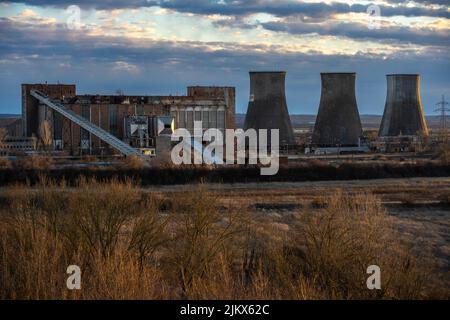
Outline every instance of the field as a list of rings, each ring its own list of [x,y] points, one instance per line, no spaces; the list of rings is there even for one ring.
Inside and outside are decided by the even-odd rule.
[[[221,183],[161,186],[142,186],[141,182],[129,179],[102,181],[81,178],[69,185],[62,180],[55,182],[41,175],[36,183],[28,185],[19,182],[2,188],[0,202],[0,299],[299,299],[449,299],[450,293],[449,264],[450,260],[449,215],[450,178],[423,178],[356,181],[277,182],[225,184]],[[66,270],[69,265],[79,265],[82,271],[82,290],[69,291],[66,287]],[[371,265],[381,266],[382,290],[368,290],[366,268]]]

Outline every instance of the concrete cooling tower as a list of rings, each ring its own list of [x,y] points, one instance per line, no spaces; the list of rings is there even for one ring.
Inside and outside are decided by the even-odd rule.
[[[359,139],[362,135],[362,128],[356,100],[355,89],[355,85],[356,73],[321,73],[322,89],[320,104],[312,139],[313,144],[324,147],[345,146],[357,146],[359,143]]]
[[[413,135],[428,135],[428,130],[424,115],[420,97],[420,75],[412,74],[398,74],[394,75],[387,75],[387,98],[383,117],[379,133],[379,137],[386,136]]]
[[[250,129],[279,129],[280,137],[280,144],[294,144],[294,136],[292,126],[287,107],[285,93],[285,72],[250,72],[250,98],[244,126],[245,130]]]

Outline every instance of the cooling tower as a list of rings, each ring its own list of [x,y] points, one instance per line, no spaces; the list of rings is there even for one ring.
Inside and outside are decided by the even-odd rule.
[[[292,126],[287,107],[285,93],[285,80],[286,72],[250,72],[250,100],[244,126],[245,130],[252,128],[257,130],[262,129],[279,129],[280,139],[280,144],[294,144],[294,138]]]
[[[419,134],[428,135],[428,130],[424,115],[420,97],[420,76],[415,74],[401,74],[396,75],[387,75],[387,98],[383,117],[379,133],[379,136],[418,135]]]
[[[362,135],[362,128],[356,100],[355,89],[355,85],[356,73],[321,73],[322,89],[320,104],[312,139],[312,143],[319,146],[355,146],[359,144],[359,139]]]

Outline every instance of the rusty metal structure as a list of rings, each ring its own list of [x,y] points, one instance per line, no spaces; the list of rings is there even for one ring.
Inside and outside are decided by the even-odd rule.
[[[356,100],[355,89],[356,73],[321,73],[322,89],[320,104],[318,114],[313,133],[312,144],[320,147],[353,146],[359,146],[362,133],[362,127]]]
[[[428,136],[428,127],[424,115],[420,95],[420,75],[416,74],[393,74],[387,76],[387,95],[384,113],[379,132],[379,137],[396,136],[410,136],[419,135]]]
[[[250,129],[279,129],[280,139],[280,144],[294,144],[294,134],[287,106],[285,92],[285,82],[286,72],[250,72],[250,98],[244,126],[245,130]]]

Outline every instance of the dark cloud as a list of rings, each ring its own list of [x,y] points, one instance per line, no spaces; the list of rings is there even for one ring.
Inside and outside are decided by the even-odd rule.
[[[382,26],[378,29],[369,29],[367,25],[362,24],[337,22],[324,24],[310,23],[305,23],[301,21],[283,21],[279,22],[270,22],[261,24],[265,29],[277,32],[284,32],[292,34],[314,34],[323,35],[342,36],[359,40],[379,40],[385,43],[392,42],[399,42],[410,43],[420,45],[425,45],[442,46],[446,47],[450,46],[450,36],[447,30],[438,31],[440,30],[424,28],[417,29],[413,28],[398,26]]]
[[[408,0],[387,0],[388,3],[399,4],[406,4],[410,2],[413,2],[425,5],[437,5],[448,6],[449,4],[448,0],[416,0],[412,1]]]
[[[248,99],[248,70],[288,70],[287,87],[287,97],[291,113],[316,113],[320,96],[320,72],[354,71],[358,73],[357,88],[358,101],[361,113],[382,113],[386,90],[385,73],[419,73],[423,75],[422,96],[426,113],[432,113],[436,99],[450,87],[450,78],[448,74],[450,67],[447,50],[436,47],[423,48],[420,54],[406,46],[402,51],[388,56],[360,53],[353,55],[323,55],[315,52],[303,53],[288,53],[278,46],[243,45],[234,43],[216,43],[153,41],[136,43],[130,39],[117,37],[88,36],[83,32],[74,32],[57,25],[50,27],[37,24],[15,22],[9,19],[0,19],[0,109],[4,112],[20,112],[20,82],[63,82],[76,83],[80,93],[114,93],[118,87],[131,94],[183,94],[187,85],[221,85],[236,86],[238,111],[245,113]],[[119,60],[124,65],[135,66],[136,70],[130,72],[125,68],[116,68]],[[211,50],[211,46],[219,47],[221,50]]]
[[[325,17],[339,13],[347,13],[351,12],[360,13],[365,13],[368,6],[359,4],[350,5],[345,3],[340,3],[336,2],[328,4],[321,2],[313,3],[288,0],[269,1],[267,0],[158,0],[108,0],[104,1],[74,0],[61,1],[57,0],[24,0],[12,2],[19,2],[37,6],[49,6],[66,7],[70,5],[78,5],[87,8],[108,9],[150,7],[156,6],[181,12],[191,13],[203,15],[214,14],[233,16],[240,15],[247,15],[257,13],[266,13],[278,16],[286,16],[302,14],[311,17]],[[385,16],[426,16],[450,18],[450,13],[445,9],[439,9],[415,7],[397,6],[380,6],[382,15]],[[390,1],[396,4],[403,3],[402,1]],[[426,2],[429,3],[442,2],[438,0]],[[9,2],[11,1],[0,0],[0,2]]]

